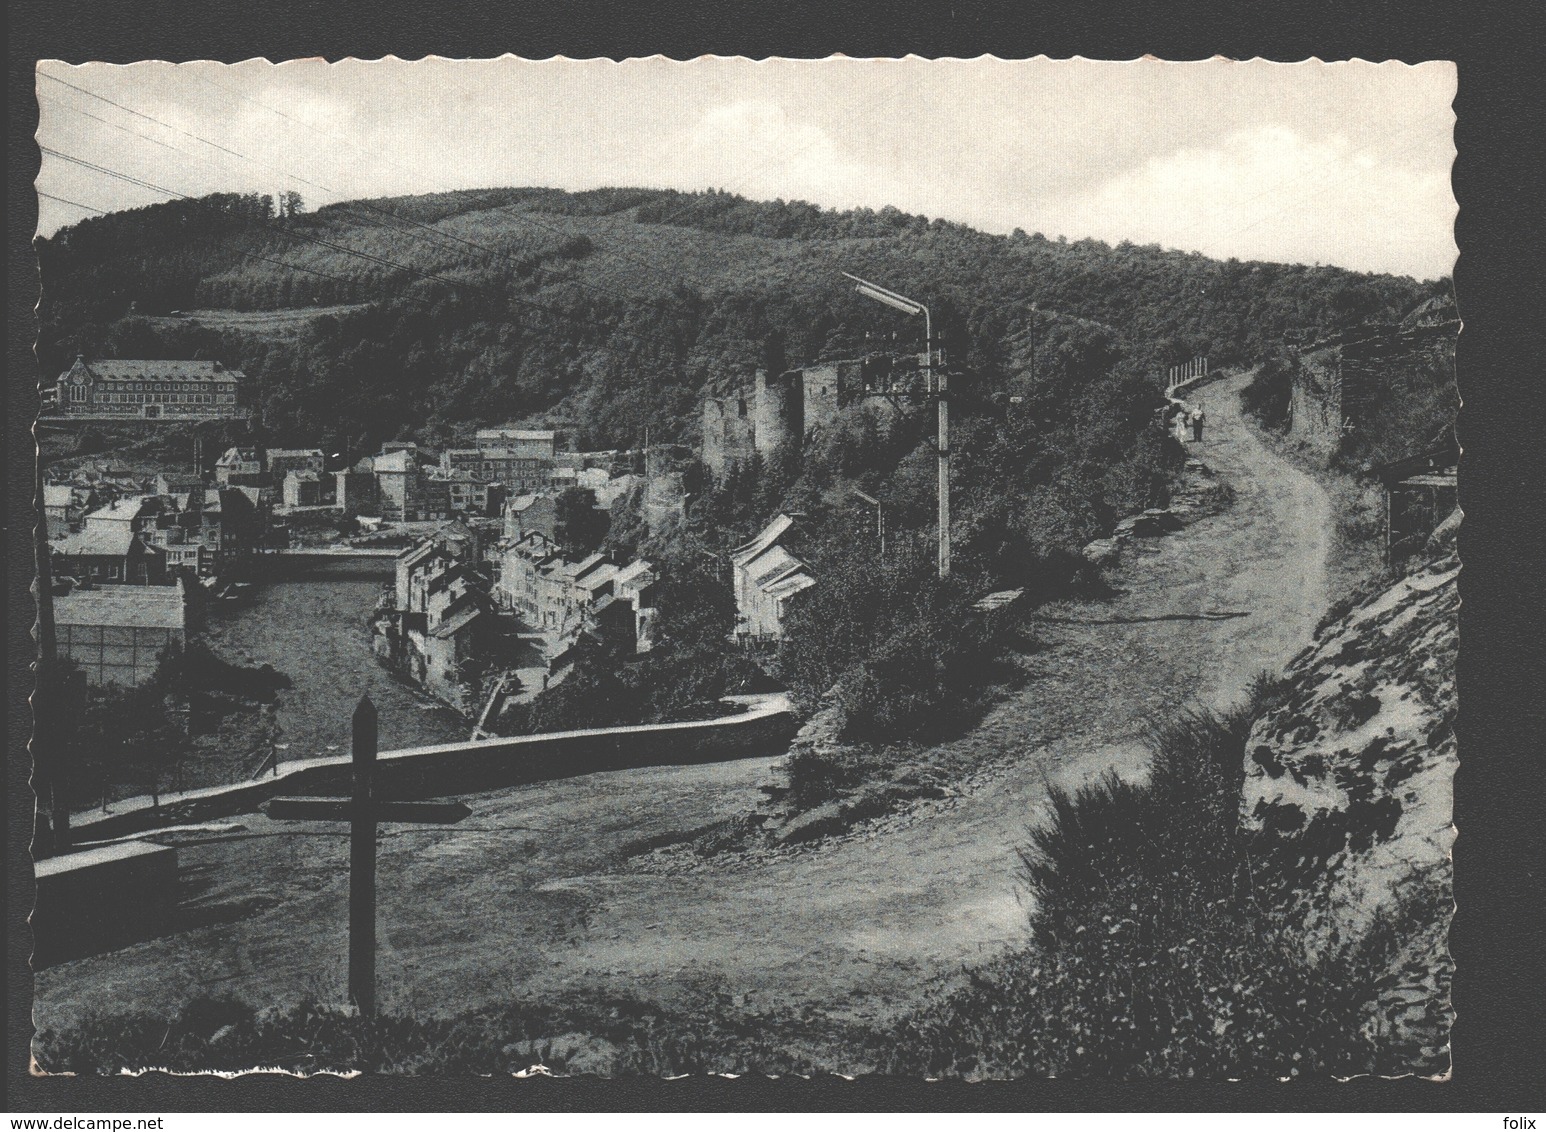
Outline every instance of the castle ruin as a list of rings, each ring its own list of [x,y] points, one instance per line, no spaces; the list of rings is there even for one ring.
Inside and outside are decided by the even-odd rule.
[[[763,370],[756,371],[752,386],[727,393],[707,393],[702,406],[701,459],[711,478],[722,480],[732,468],[760,458],[766,466],[789,456],[798,457],[808,436],[831,425],[839,414],[866,394],[895,388],[917,376],[917,359],[910,356],[874,355],[863,359],[824,362],[771,377]]]

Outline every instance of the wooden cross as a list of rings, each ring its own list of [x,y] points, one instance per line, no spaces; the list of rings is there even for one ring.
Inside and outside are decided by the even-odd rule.
[[[374,797],[374,773],[377,751],[378,713],[368,697],[362,697],[352,717],[352,792],[349,798],[284,797],[272,799],[264,809],[269,817],[278,820],[349,821],[351,829],[348,982],[349,998],[363,1016],[374,1015],[376,930],[375,902],[376,830],[378,822],[450,824],[470,816],[471,810],[461,803],[381,802]]]

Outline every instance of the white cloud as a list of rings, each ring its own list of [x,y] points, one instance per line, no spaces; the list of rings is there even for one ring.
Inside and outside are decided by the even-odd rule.
[[[845,154],[827,132],[812,122],[794,120],[778,102],[758,99],[738,101],[706,111],[694,125],[686,151],[672,164],[693,187],[722,187],[753,197],[813,198],[825,202],[857,204],[874,179],[864,166]]]
[[[1002,232],[1018,227],[1053,235],[1157,243],[1218,256],[1326,263],[1423,275],[1443,274],[1452,267],[1454,202],[1449,185],[1455,75],[1451,65],[1009,62],[984,60],[767,62],[731,59],[607,61],[379,62],[41,66],[44,72],[120,103],[118,108],[43,78],[42,140],[112,169],[188,192],[298,188],[308,201],[507,185],[722,188],[754,198],[803,198],[830,208],[894,206]],[[49,157],[38,181],[42,191],[107,208],[146,203],[155,192]],[[136,118],[131,108],[245,154],[246,162]],[[79,217],[81,210],[45,199],[39,203],[42,231]]]
[[[1455,211],[1446,168],[1428,162],[1416,167],[1403,160],[1416,133],[1386,135],[1360,147],[1339,133],[1316,141],[1279,125],[1232,132],[1215,146],[1186,148],[1153,159],[1084,193],[1053,200],[1038,210],[1038,223],[1068,233],[1194,249],[1214,256],[1309,262],[1336,262],[1364,270],[1443,274],[1451,270],[1456,252],[1451,229]]]

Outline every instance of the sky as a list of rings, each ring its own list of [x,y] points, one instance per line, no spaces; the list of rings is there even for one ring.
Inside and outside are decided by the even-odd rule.
[[[499,60],[251,61],[242,63],[38,64],[40,232],[48,234],[89,214],[217,191],[299,192],[309,207],[345,199],[500,186],[719,188],[757,199],[801,199],[832,208],[891,206],[988,230],[1152,244],[1219,257],[1322,264],[1429,279],[1449,274],[1454,264],[1452,167],[1456,68],[1449,63],[1104,62],[1042,59],[753,61],[742,58],[526,61],[507,56]]]

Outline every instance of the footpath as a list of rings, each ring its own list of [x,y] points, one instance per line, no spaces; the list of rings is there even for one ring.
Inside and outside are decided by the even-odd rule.
[[[775,758],[628,769],[523,785],[464,797],[474,814],[461,824],[383,837],[378,864],[382,1006],[434,1016],[519,999],[613,996],[680,1005],[723,999],[723,1014],[750,1017],[813,1013],[881,1025],[972,964],[1024,939],[1026,912],[1016,856],[1053,785],[1074,786],[1108,770],[1142,776],[1144,719],[1191,704],[1223,706],[1237,698],[1258,670],[1278,668],[1307,642],[1325,608],[1330,502],[1312,478],[1263,445],[1240,415],[1235,377],[1188,392],[1208,413],[1204,440],[1192,451],[1235,490],[1233,506],[1161,539],[1140,540],[1113,575],[1115,597],[1041,608],[1033,628],[1047,647],[1025,659],[1028,679],[957,742],[994,755],[989,769],[948,798],[929,801],[842,838],[772,858],[713,856],[691,870],[649,871],[649,848],[755,808]],[[107,1000],[124,1009],[158,1009],[204,989],[264,1003],[338,994],[344,956],[347,841],[333,833],[304,834],[257,816],[245,831],[178,850],[181,864],[196,884],[189,907],[202,925],[113,954],[44,970],[37,977],[39,1022],[63,1021]]]

